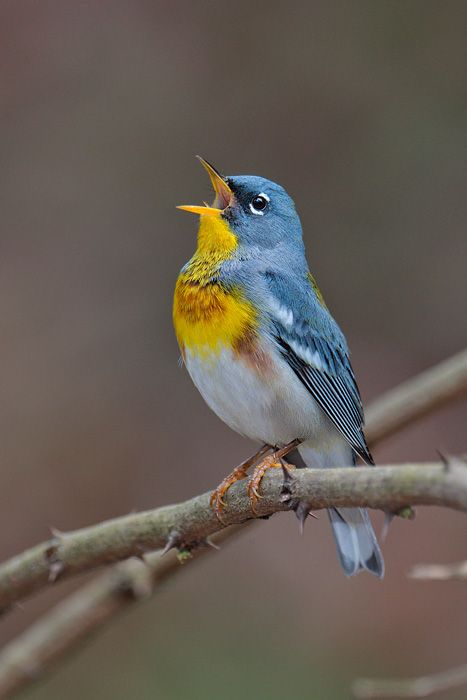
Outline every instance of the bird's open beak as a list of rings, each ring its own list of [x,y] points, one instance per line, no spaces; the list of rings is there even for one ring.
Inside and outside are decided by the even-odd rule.
[[[176,208],[197,214],[215,216],[220,214],[231,204],[233,197],[232,191],[227,183],[213,166],[201,157],[197,156],[202,165],[205,169],[209,176],[216,195],[212,206],[204,205],[205,206],[191,205],[181,205]]]

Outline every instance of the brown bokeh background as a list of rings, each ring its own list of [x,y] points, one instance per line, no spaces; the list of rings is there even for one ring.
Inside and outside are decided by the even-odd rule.
[[[0,551],[2,559],[48,536],[50,525],[65,531],[130,511],[181,500],[213,487],[228,470],[251,452],[253,445],[232,433],[211,414],[181,368],[171,324],[171,294],[178,270],[193,251],[197,221],[173,207],[211,197],[209,183],[193,157],[199,152],[225,172],[261,174],[282,183],[294,197],[302,217],[311,266],[348,339],[365,401],[465,346],[467,178],[466,4],[462,2],[245,2],[165,2],[141,0],[106,2],[3,2],[0,9],[1,104],[0,407],[1,512]],[[438,509],[420,509],[415,522],[395,522],[384,546],[388,574],[382,583],[364,575],[347,581],[339,569],[326,517],[309,523],[302,538],[291,514],[261,524],[219,553],[189,570],[153,599],[124,616],[25,697],[35,700],[57,698],[148,699],[282,697],[347,698],[350,679],[360,675],[424,674],[466,661],[467,593],[462,583],[416,583],[405,576],[410,565],[424,561],[449,562],[466,557],[466,517]],[[376,449],[377,461],[434,459],[436,447],[453,453],[465,451],[466,402],[451,406]],[[2,638],[6,641],[76,584],[68,582],[28,602],[3,621]]]

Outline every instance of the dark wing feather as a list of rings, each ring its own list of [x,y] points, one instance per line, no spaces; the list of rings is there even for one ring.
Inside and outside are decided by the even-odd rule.
[[[315,283],[310,282],[310,275],[287,271],[269,270],[264,273],[268,291],[265,302],[270,304],[269,331],[285,360],[322,409],[358,455],[368,464],[374,464],[363,434],[364,416],[359,392],[349,358],[345,337],[325,306],[321,296],[316,293]]]
[[[321,337],[304,337],[294,339],[283,332],[275,336],[281,353],[291,368],[336,427],[348,441],[354,451],[358,455],[368,464],[374,463],[363,433],[363,410],[357,385],[346,351]],[[306,358],[308,349],[311,353],[317,352],[321,362],[321,368],[314,366]],[[296,348],[303,345],[304,353],[296,352]]]

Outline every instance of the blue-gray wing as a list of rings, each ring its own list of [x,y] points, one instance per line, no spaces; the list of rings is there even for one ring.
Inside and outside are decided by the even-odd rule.
[[[271,333],[277,344],[282,356],[328,417],[349,443],[354,451],[358,455],[368,464],[374,463],[363,433],[364,416],[359,391],[350,362],[345,338],[327,310],[311,291],[304,294],[303,288],[295,290],[295,294],[288,294],[287,300],[277,287],[277,276],[272,283],[269,279],[270,290],[281,294],[273,297],[271,308]],[[300,300],[298,305],[297,296]]]

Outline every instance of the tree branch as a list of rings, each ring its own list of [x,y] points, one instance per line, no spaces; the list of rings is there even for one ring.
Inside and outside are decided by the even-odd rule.
[[[456,563],[441,565],[442,564],[419,564],[414,566],[409,572],[409,577],[422,580],[435,580],[442,581],[458,579],[459,580],[467,580],[467,561],[464,561]]]
[[[372,679],[358,679],[352,686],[354,696],[360,700],[375,700],[403,698],[424,698],[429,697],[439,692],[459,687],[467,683],[467,664],[459,667],[435,674],[411,679],[390,679],[386,680]]]
[[[0,606],[4,608],[59,578],[67,578],[103,565],[170,545],[188,549],[223,528],[210,505],[210,494],[206,493],[182,503],[120,517],[89,527],[57,536],[7,561],[0,569]],[[335,506],[359,506],[396,511],[407,505],[438,505],[467,511],[467,467],[455,464],[448,470],[442,465],[433,463],[354,469],[343,468],[321,470],[303,469],[294,471],[289,495],[282,494],[283,476],[278,470],[271,470],[262,481],[262,497],[257,507],[257,513],[253,513],[244,480],[229,489],[224,517],[225,525],[241,523],[252,518],[266,516],[289,509],[297,500],[309,502],[312,510]]]
[[[149,596],[170,577],[183,570],[178,557],[172,552],[163,557],[158,552],[146,555],[143,563],[135,559],[130,559],[113,567],[56,606],[5,648],[0,655],[0,700],[8,698],[41,675],[44,668],[57,660],[73,646],[132,604]],[[331,505],[364,505],[397,509],[409,503],[444,505],[467,511],[467,467],[458,462],[446,471],[445,465],[435,464],[406,465],[369,469],[299,470],[294,473],[290,488],[293,498],[311,498],[312,508],[319,508]],[[92,542],[92,552],[103,551],[112,544],[115,557],[120,553],[120,529],[122,520],[132,519],[132,538],[140,536],[136,515],[113,521],[64,536],[75,540],[62,555],[71,559],[82,550],[84,543]],[[143,518],[142,526],[147,537],[152,525],[155,537],[160,537],[157,514],[164,510],[164,528],[170,528],[167,511],[172,509],[175,522],[181,522],[177,511],[181,508],[207,509],[209,493],[183,504],[140,514]],[[389,690],[425,687],[426,679],[414,681],[394,682],[361,680],[355,686],[357,697],[392,697],[388,695],[366,695],[362,693]],[[275,470],[265,478],[264,499],[260,502],[261,512],[265,514],[274,508],[282,510],[288,507],[281,502],[281,476]],[[252,516],[243,484],[236,484],[229,496],[229,517]],[[225,528],[214,536],[214,544],[222,543],[244,529],[244,525]],[[211,550],[207,543],[204,547],[196,546],[184,562],[204,556]],[[106,530],[103,542],[96,546],[101,537],[100,526]],[[397,695],[393,697],[420,697],[416,695]],[[178,531],[183,534],[183,526]]]
[[[393,434],[406,426],[420,419],[434,410],[462,397],[467,394],[467,348],[457,354],[411,379],[388,392],[366,411],[368,428],[366,432],[370,446]]]
[[[197,548],[182,567],[174,550],[161,558],[160,552],[151,553],[145,556],[144,563],[133,558],[112,567],[59,603],[3,649],[0,655],[0,700],[5,700],[41,676],[44,670],[59,659],[74,646],[88,637],[105,623],[132,605],[149,597],[169,579],[185,570],[186,563],[197,561],[213,550],[208,546]],[[221,544],[239,532],[245,532],[245,526],[232,526],[213,537],[214,547]]]
[[[146,567],[132,559],[114,566],[95,580],[67,598],[46,614],[4,649],[0,655],[0,699],[6,698],[38,677],[44,668],[67,652],[77,643],[129,605],[147,595],[169,577],[185,569],[180,566],[178,558],[172,552],[162,558],[157,552],[145,556]],[[367,435],[369,443],[373,445],[388,435],[415,421],[420,417],[466,392],[467,352],[464,352],[400,386],[376,402],[367,412]],[[34,552],[38,553],[38,547],[8,562],[0,568],[1,590],[4,596],[2,605],[6,606],[18,598],[10,591],[15,584],[15,568],[25,562],[34,570]],[[50,541],[46,550],[49,575],[57,576],[63,568],[55,553],[58,539]],[[213,537],[216,542],[225,541],[243,529],[245,525],[226,528]],[[23,578],[24,596],[44,584],[44,578],[36,578],[29,583]],[[197,547],[191,555],[196,559],[214,550],[208,547]],[[432,464],[438,480],[440,468]],[[415,474],[421,474],[418,466]],[[456,381],[461,388],[455,389]],[[444,468],[450,470],[449,462]]]

